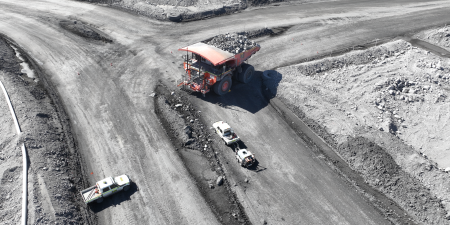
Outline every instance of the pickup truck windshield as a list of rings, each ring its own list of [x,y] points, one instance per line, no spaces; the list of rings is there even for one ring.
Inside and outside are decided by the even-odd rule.
[[[228,129],[228,131],[225,131],[224,136],[228,136],[232,134],[231,133]]]

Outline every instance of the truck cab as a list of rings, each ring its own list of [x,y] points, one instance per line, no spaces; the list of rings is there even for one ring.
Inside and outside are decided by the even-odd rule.
[[[124,188],[124,184],[129,183],[129,180],[127,176],[122,175],[115,178],[109,177],[102,180],[96,183],[96,185],[99,189],[99,193],[104,197],[105,197],[109,196],[118,191],[120,191]]]

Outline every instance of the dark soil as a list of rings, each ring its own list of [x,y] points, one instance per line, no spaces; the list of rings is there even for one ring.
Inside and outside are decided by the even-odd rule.
[[[178,91],[172,95],[169,88],[162,85],[158,85],[155,91],[155,111],[178,153],[203,196],[206,200],[219,221],[223,224],[251,224],[247,216],[235,193],[231,189],[230,184],[226,178],[220,161],[214,148],[218,143],[213,142],[213,131],[206,125],[201,116],[201,112],[194,108],[192,104],[188,101],[187,93]],[[223,184],[217,186],[216,181],[219,176],[225,177]],[[178,104],[182,104],[182,106],[175,107]]]
[[[81,37],[86,38],[91,40],[100,41],[107,43],[111,43],[113,41],[107,35],[93,27],[88,24],[78,20],[64,20],[59,22],[60,26],[66,30],[70,31],[72,33]]]
[[[23,142],[27,149],[29,163],[28,178],[29,182],[28,212],[33,211],[34,218],[28,217],[28,224],[96,224],[95,216],[87,211],[84,203],[80,201],[79,191],[88,185],[84,177],[75,139],[74,139],[68,117],[60,101],[57,97],[55,88],[48,83],[45,74],[26,52],[22,50],[10,39],[4,36],[0,36],[0,68],[6,75],[2,78],[6,87],[10,87],[10,97],[18,118],[22,131],[18,145]],[[35,82],[20,72],[21,68],[13,50],[10,45],[14,45],[39,78],[39,82]],[[52,212],[47,204],[51,204]]]
[[[394,160],[383,148],[363,137],[350,138],[344,143],[340,144],[336,150],[344,158],[351,168],[360,173],[364,178],[365,182],[376,188],[395,201],[411,215],[416,220],[426,224],[445,224],[449,222],[445,218],[446,212],[443,206],[440,202],[434,195],[430,193],[429,189],[422,185],[420,181],[416,180],[398,166]]]
[[[429,188],[425,187],[421,182],[404,171],[400,167],[386,151],[387,150],[362,137],[349,137],[347,142],[339,145],[335,141],[334,137],[327,132],[326,129],[307,117],[299,108],[291,105],[286,106],[309,128],[316,134],[320,136],[322,140],[326,142],[325,146],[320,144],[320,140],[312,140],[309,135],[304,132],[305,129],[299,128],[296,121],[292,126],[295,131],[311,146],[311,149],[323,155],[328,164],[351,183],[359,191],[390,220],[395,224],[412,224],[416,223],[433,224],[448,224],[446,212],[440,200],[430,192]],[[291,125],[290,118],[286,112],[280,111],[280,113]]]

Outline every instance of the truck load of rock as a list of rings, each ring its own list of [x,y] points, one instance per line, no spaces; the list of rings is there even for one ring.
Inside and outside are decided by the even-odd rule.
[[[256,46],[258,46],[258,44],[253,41],[249,40],[246,35],[240,35],[236,33],[230,33],[232,34],[226,33],[228,34],[223,34],[216,36],[208,42],[206,44],[214,46],[222,50],[235,54],[237,54],[250,49]]]

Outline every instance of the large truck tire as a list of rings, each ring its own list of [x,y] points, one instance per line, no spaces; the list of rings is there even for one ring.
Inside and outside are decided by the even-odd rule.
[[[214,84],[213,89],[216,94],[221,96],[229,92],[230,88],[231,88],[232,82],[231,76],[226,76],[219,82]]]
[[[243,66],[242,64],[242,73],[239,73],[238,78],[239,81],[246,84],[246,83],[250,82],[250,81],[252,77],[254,72],[254,68],[253,66],[248,64],[244,64]]]

